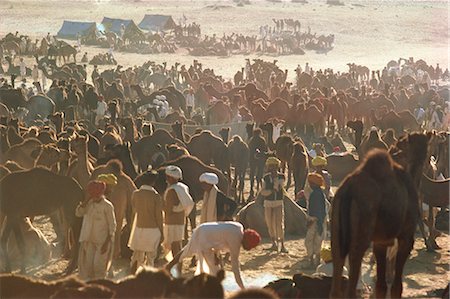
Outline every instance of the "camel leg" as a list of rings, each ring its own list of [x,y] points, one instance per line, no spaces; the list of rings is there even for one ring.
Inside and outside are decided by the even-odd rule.
[[[21,261],[21,266],[20,264],[21,269],[21,273],[26,273],[24,259],[25,261],[25,244],[19,221],[17,220],[19,219],[14,219],[11,224],[12,225],[12,229],[14,233],[17,245],[19,249],[21,256],[22,256]]]
[[[12,227],[8,218],[6,218],[2,235],[0,241],[2,254],[5,261],[5,271],[7,272],[11,272],[11,267],[7,249],[8,240],[11,232],[12,232]]]
[[[376,266],[377,272],[377,277],[375,291],[375,297],[378,298],[386,298],[387,291],[386,274],[386,254],[387,246],[377,245],[374,244],[373,248],[373,252],[376,258],[377,268]]]
[[[402,279],[404,266],[406,262],[413,247],[414,242],[414,238],[412,233],[411,237],[406,237],[408,238],[398,240],[398,250],[396,258],[395,269],[395,274],[393,283],[391,289],[391,298],[401,298],[403,288],[402,283]]]
[[[436,240],[436,235],[435,222],[434,207],[430,205],[429,208],[429,213],[428,220],[429,226],[428,224],[429,230],[429,236],[428,243],[431,247],[433,249],[440,249],[440,248],[437,244],[435,238]]]
[[[290,187],[292,182],[291,181],[292,171],[290,166],[287,162],[286,164],[288,166],[286,166],[288,170],[288,174],[287,175],[288,177],[287,182],[286,189],[287,191]]]
[[[249,199],[252,199],[254,196],[254,190],[253,190],[255,178],[255,169],[254,165],[250,165],[250,192]]]
[[[243,196],[245,184],[245,172],[240,174],[238,189],[239,189],[239,203],[242,203],[243,199]]]
[[[343,268],[345,260],[346,259],[340,256],[336,257],[337,256],[333,255],[333,274],[332,285],[330,293],[330,298],[338,298],[342,297],[343,292],[342,291],[342,278]]]
[[[357,244],[350,244],[354,246],[351,248],[349,256],[349,278],[346,295],[347,298],[356,298],[356,288],[359,278],[361,265],[364,254],[368,247],[370,242],[365,240],[362,236],[361,238],[355,238]]]

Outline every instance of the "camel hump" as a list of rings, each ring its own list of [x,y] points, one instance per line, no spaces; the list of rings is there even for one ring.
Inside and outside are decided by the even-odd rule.
[[[363,171],[369,173],[375,180],[379,181],[383,181],[390,178],[394,174],[393,170],[394,162],[389,154],[386,150],[378,149],[373,149],[368,153],[364,162],[362,166]]]

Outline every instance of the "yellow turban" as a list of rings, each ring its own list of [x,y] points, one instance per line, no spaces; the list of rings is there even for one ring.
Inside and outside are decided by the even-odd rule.
[[[279,167],[281,163],[281,162],[278,158],[274,157],[268,157],[265,164],[267,168],[268,167]]]
[[[317,173],[310,173],[309,175],[308,173],[307,179],[309,184],[312,185],[323,187],[325,186],[325,182],[323,176]]]
[[[102,174],[98,176],[97,180],[100,181],[104,182],[105,184],[109,186],[113,186],[117,185],[117,177],[113,174]]]
[[[316,156],[316,157],[312,159],[312,164],[314,167],[325,166],[327,165],[327,161],[326,158],[320,156]]]
[[[320,256],[322,260],[326,263],[331,262],[332,260],[332,253],[331,248],[327,246],[328,247],[322,247],[320,252]]]

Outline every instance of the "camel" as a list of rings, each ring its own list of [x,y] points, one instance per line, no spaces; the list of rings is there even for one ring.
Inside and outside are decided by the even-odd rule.
[[[51,245],[42,232],[38,229],[33,226],[29,218],[25,218],[20,224],[20,229],[22,233],[25,245],[25,264],[30,265],[41,265],[46,263],[50,260],[51,254]],[[17,243],[14,238],[10,238],[7,245],[8,255],[12,257],[12,264],[19,264],[20,260],[16,260],[20,257],[20,251]]]
[[[331,154],[326,157],[327,161],[327,171],[331,174],[333,181],[338,182],[342,181],[344,178],[355,170],[359,163],[359,159],[358,161],[353,154],[349,153],[342,154]]]
[[[122,144],[112,145],[108,147],[109,156],[109,160],[113,159],[117,159],[118,160],[122,163],[125,174],[127,175],[133,180],[136,178],[137,174],[136,169],[131,156],[131,146],[129,142],[124,143],[126,144]]]
[[[19,89],[5,88],[1,88],[0,91],[0,102],[4,104],[8,109],[17,111],[16,110],[20,107],[24,107],[25,109],[27,106],[27,100],[23,92]]]
[[[35,163],[35,157],[31,156],[34,151],[42,149],[41,148],[42,143],[38,140],[34,138],[29,139],[25,140],[21,143],[13,146],[1,157],[3,163],[9,160],[15,162],[22,167],[26,169],[30,169],[34,167]]]
[[[232,184],[235,194],[234,196],[237,201],[237,203],[241,203],[243,200],[243,196],[245,181],[245,176],[247,168],[249,161],[249,149],[248,145],[244,142],[240,136],[236,135],[232,139],[228,144],[228,148],[230,160],[230,165],[234,167],[234,176]]]
[[[168,157],[166,158],[170,161],[171,160],[175,160],[185,155],[190,155],[190,154],[186,148],[173,144],[171,145],[166,145],[166,149],[168,153]]]
[[[369,135],[364,138],[360,146],[360,150],[359,153],[360,157],[364,157],[370,150],[375,148],[387,150],[388,148],[386,144],[380,138],[377,130],[373,130],[369,132]]]
[[[64,63],[66,63],[66,58],[68,62],[70,60],[70,56],[73,56],[74,61],[76,64],[76,60],[77,50],[73,47],[69,45],[64,45],[57,49],[57,54],[58,56],[63,58]]]
[[[65,222],[70,227],[73,234],[73,240],[78,240],[81,227],[81,218],[75,217],[75,208],[84,198],[83,190],[76,181],[71,178],[61,176],[43,168],[33,168],[34,169],[9,174],[0,181],[0,193],[1,213],[6,216],[3,233],[1,237],[1,243],[3,254],[5,254],[6,271],[11,271],[9,259],[6,248],[9,237],[13,230],[21,253],[24,254],[24,243],[22,234],[20,230],[20,223],[24,217],[31,217],[51,214],[61,209],[65,218]],[[78,242],[74,241],[74,245],[72,249],[72,258],[66,270],[68,272],[73,271],[76,265],[78,249]],[[21,271],[25,272],[24,264],[22,259],[21,267]]]
[[[9,117],[11,116],[11,112],[10,111],[6,105],[2,103],[0,103],[0,117]]]
[[[141,172],[147,170],[148,166],[151,165],[154,167],[160,166],[156,164],[159,154],[164,151],[166,145],[175,144],[182,146],[185,144],[180,140],[173,137],[167,130],[161,129],[156,129],[153,134],[149,136],[145,136],[138,141],[132,148],[132,153],[135,160],[137,161],[138,169]]]
[[[131,225],[132,220],[129,211],[128,211],[131,204],[132,193],[137,189],[134,183],[123,171],[121,162],[117,160],[111,160],[105,165],[96,167],[92,173],[90,180],[94,180],[101,174],[106,174],[113,173],[117,178],[117,185],[113,187],[108,197],[108,198],[114,206],[114,211],[116,219],[116,229],[114,243],[114,251],[113,255],[115,259],[121,257],[121,234],[125,217],[127,225]]]
[[[296,195],[300,190],[304,189],[309,168],[309,162],[307,149],[302,141],[296,141],[293,145],[292,156],[290,162],[292,168],[292,172],[294,177],[295,191]]]
[[[16,126],[11,124],[11,121],[8,125],[7,132],[7,140],[9,145],[12,146],[22,143],[24,140],[24,139],[19,133],[18,127],[17,129]]]
[[[279,137],[276,141],[274,149],[275,149],[275,154],[277,158],[281,160],[281,168],[284,175],[287,167],[288,172],[287,177],[286,189],[290,189],[289,188],[291,184],[291,180],[292,166],[291,161],[293,153],[293,148],[294,142],[291,137],[287,135],[284,135]]]
[[[94,169],[92,164],[88,158],[88,151],[87,147],[89,136],[79,136],[71,141],[71,148],[76,153],[77,159],[70,164],[68,171],[68,176],[74,179],[81,185],[83,189],[86,187],[90,180],[91,174]]]
[[[258,129],[253,130],[252,136],[248,142],[249,150],[250,184],[250,198],[254,198],[254,183],[256,178],[256,191],[258,191],[262,183],[262,179],[264,172],[265,157],[265,153],[268,149],[266,141],[262,135],[262,130],[258,128]]]
[[[55,104],[52,99],[46,96],[42,95],[36,95],[29,98],[27,108],[29,111],[25,118],[25,123],[30,124],[34,120],[39,118],[41,119],[45,118],[49,115],[53,114],[55,111]]]
[[[9,41],[6,41],[1,44],[2,47],[4,51],[10,53],[11,55],[14,51],[15,55],[21,55],[20,46],[17,42],[16,42],[12,40]]]
[[[201,133],[193,135],[190,141],[187,145],[187,148],[191,155],[198,157],[201,161],[208,165],[208,164],[212,163],[225,174],[227,174],[230,178],[230,168],[228,148],[226,144],[217,136],[213,135],[211,131],[202,131]]]
[[[74,288],[84,286],[85,284],[72,276],[48,282],[43,280],[39,280],[24,276],[13,274],[1,274],[0,279],[1,289],[3,298],[29,298],[36,297],[38,293],[41,298],[55,298],[51,296],[63,287],[72,287]],[[56,297],[60,299],[65,297]]]
[[[438,249],[440,248],[435,241],[436,235],[434,231],[435,229],[435,219],[433,209],[435,207],[439,207],[444,208],[449,205],[449,201],[450,179],[440,180],[434,180],[423,174],[420,187],[419,192],[422,198],[423,202],[429,205],[429,212],[427,224],[429,228],[430,232],[428,242],[432,247],[434,249]]]
[[[209,107],[206,113],[206,123],[207,125],[216,124],[225,124],[230,123],[232,118],[232,114],[230,106],[224,102],[220,100],[216,102],[210,107]]]
[[[160,123],[164,123],[173,124],[177,122],[184,124],[188,123],[188,120],[178,111],[174,111],[168,114],[163,118],[160,117],[157,111],[156,107],[152,106],[154,107],[148,108],[148,112],[152,115],[153,115],[155,122]]]
[[[402,151],[406,154],[407,168],[404,168],[392,160],[391,156],[384,150],[372,150],[361,164],[352,174],[347,177],[336,192],[332,205],[331,234],[333,265],[334,265],[332,290],[330,294],[332,298],[341,297],[342,293],[341,283],[343,266],[346,256],[349,255],[350,273],[348,285],[344,297],[356,298],[356,287],[360,271],[362,258],[372,242],[377,264],[377,279],[375,293],[376,298],[385,298],[387,294],[386,272],[388,263],[393,266],[393,280],[390,297],[400,298],[402,293],[402,282],[403,268],[413,246],[415,232],[419,214],[419,205],[418,196],[415,186],[415,181],[421,176],[427,155],[429,136],[423,134],[415,133],[404,137],[402,141]]]
[[[395,134],[394,130],[390,128],[391,129],[386,130],[382,137],[382,140],[386,145],[389,148],[396,143],[397,139],[395,136]]]
[[[99,156],[100,158],[104,158],[106,154],[106,148],[109,144],[110,145],[122,144],[123,142],[121,137],[114,126],[108,126],[106,129],[105,133],[103,135],[100,139],[100,143]]]
[[[236,220],[242,223],[245,228],[250,228],[255,230],[264,237],[269,237],[264,215],[263,199],[259,194],[256,199],[245,206],[239,211],[236,217]],[[289,198],[285,196],[283,199],[284,204],[285,234],[291,235],[304,236],[306,233],[307,215],[305,211]]]

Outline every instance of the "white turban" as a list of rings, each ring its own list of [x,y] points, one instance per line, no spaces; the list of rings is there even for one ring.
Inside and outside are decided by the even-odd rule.
[[[158,100],[161,100],[161,96],[157,95],[154,97]]]
[[[376,126],[372,126],[370,130],[371,131],[377,131],[378,130]]]
[[[202,183],[206,183],[211,185],[215,185],[218,184],[219,180],[217,175],[214,173],[205,172],[199,177],[199,181]]]
[[[164,95],[160,95],[160,98],[162,101],[166,100],[166,96]]]
[[[174,178],[179,180],[182,179],[182,170],[180,168],[176,166],[170,165],[171,166],[167,166],[165,172],[166,175]]]

